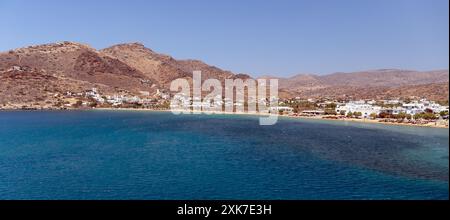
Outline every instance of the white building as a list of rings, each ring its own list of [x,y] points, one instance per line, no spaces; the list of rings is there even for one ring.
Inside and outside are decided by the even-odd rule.
[[[282,106],[278,106],[274,107],[269,107],[269,113],[279,113],[281,111],[284,113],[292,113],[294,109],[290,107]]]
[[[393,100],[385,100],[384,103],[386,104],[397,105],[401,103],[401,101],[397,99]]]
[[[393,108],[384,108],[380,111],[391,115],[397,115],[401,113],[405,113],[408,114],[405,108],[401,107],[397,107]]]
[[[407,104],[403,104],[403,108],[406,113],[406,114],[410,114],[413,115],[421,113],[425,111],[424,105],[419,103],[409,103]]]
[[[92,90],[85,93],[87,97],[89,97],[93,99],[98,102],[103,103],[105,102],[105,100],[98,92],[96,88],[92,88]]]
[[[350,112],[354,113],[357,112],[361,112],[363,118],[369,118],[371,114],[376,114],[378,115],[381,111],[381,107],[379,106],[375,106],[368,104],[367,104],[363,101],[357,101],[355,102],[351,102],[344,104],[346,105],[341,105],[336,108],[336,112],[339,114],[347,114]]]
[[[422,113],[428,110],[432,111],[434,113],[439,113],[443,111],[447,111],[448,109],[448,107],[446,106],[442,106],[439,104],[432,101],[429,101],[425,99],[421,99],[423,100],[412,102],[407,104],[403,104],[404,111],[408,114],[414,115],[417,114]]]
[[[303,113],[301,114],[308,115],[324,115],[325,113],[325,111],[321,110],[306,110],[301,112]]]

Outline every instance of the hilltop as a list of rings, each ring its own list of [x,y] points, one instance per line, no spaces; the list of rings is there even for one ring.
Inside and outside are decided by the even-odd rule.
[[[202,80],[212,78],[222,80],[239,78],[243,79],[252,78],[246,74],[237,74],[194,59],[179,60],[167,55],[156,52],[139,43],[132,43],[120,44],[99,50],[82,43],[66,42],[54,43],[25,47],[0,53],[0,104],[4,105],[27,104],[52,105],[66,100],[58,98],[64,93],[81,93],[96,87],[104,95],[126,94],[132,96],[140,96],[144,94],[153,98],[168,90],[173,79],[184,78],[191,80],[192,71],[198,70],[202,71]],[[302,74],[287,78],[279,78],[280,94],[281,98],[303,97],[307,98],[372,99],[404,98],[413,96],[426,98],[434,100],[448,100],[448,84],[449,74],[448,70],[441,70],[421,72],[408,70],[386,69],[348,73],[335,73],[327,75]]]
[[[139,43],[120,44],[101,50],[97,50],[87,45],[73,42],[66,42],[46,44],[26,47],[0,53],[0,104],[37,103],[41,100],[45,100],[50,103],[59,102],[53,98],[67,92],[76,93],[85,91],[94,88],[99,88],[104,95],[112,95],[120,93],[132,96],[145,94],[156,95],[161,91],[168,90],[172,80],[180,78],[190,79],[194,70],[201,70],[203,79],[214,78],[221,80],[232,78],[244,78],[248,76],[225,71],[197,60],[177,60],[167,55],[157,53]]]
[[[345,73],[335,73],[327,75],[301,74],[287,78],[279,78],[279,85],[282,90],[288,93],[292,96],[297,96],[315,98],[321,98],[325,97],[330,98],[359,99],[378,99],[401,98],[408,98],[412,96],[425,98],[442,101],[448,100],[448,96],[449,70],[423,71],[418,71],[395,69],[381,69],[377,70]]]

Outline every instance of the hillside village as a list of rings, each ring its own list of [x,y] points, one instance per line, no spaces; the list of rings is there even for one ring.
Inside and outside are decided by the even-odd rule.
[[[250,104],[260,103],[266,107],[271,103],[278,103],[278,107],[268,108],[266,113],[279,114],[294,117],[308,117],[334,119],[366,119],[400,123],[416,123],[442,122],[448,126],[448,70],[420,71],[385,69],[348,73],[335,73],[327,75],[306,75],[302,74],[289,78],[279,78],[279,96],[260,100],[232,100],[220,97],[210,103],[203,103],[186,95],[179,95],[175,97],[173,93],[168,92],[172,81],[179,78],[192,80],[192,71],[202,71],[202,79],[217,79],[221,81],[228,79],[247,79],[252,77],[246,74],[237,74],[209,65],[198,60],[178,60],[170,56],[157,53],[139,43],[119,44],[99,51],[87,45],[68,41],[64,42],[26,47],[0,53],[0,110],[54,110],[87,109],[134,109],[167,110],[175,108],[200,109],[208,111],[234,108],[239,112]]]
[[[354,100],[342,101],[323,99],[303,99],[299,97],[288,99],[279,99],[275,97],[265,98],[258,102],[265,106],[265,113],[278,114],[293,117],[304,117],[330,119],[357,119],[378,120],[381,122],[400,123],[421,124],[438,123],[443,126],[448,126],[449,112],[449,108],[448,103],[439,103],[425,99],[413,100],[391,99],[393,100]],[[256,105],[256,100],[232,100],[220,97],[216,97],[216,101],[205,103],[198,99],[193,99],[189,96],[180,94],[173,96],[168,92],[159,90],[153,95],[147,92],[141,91],[140,95],[133,95],[125,91],[112,95],[103,94],[97,88],[93,88],[79,93],[68,91],[63,94],[53,94],[53,97],[60,101],[46,105],[42,105],[39,103],[27,105],[7,104],[0,105],[0,110],[52,110],[85,109],[107,108],[108,109],[138,109],[159,110],[182,109],[186,110],[197,109],[205,111],[221,111],[227,108],[232,107],[236,113],[243,113],[247,112],[249,103]],[[278,107],[270,107],[270,103],[278,103]],[[241,112],[239,109],[245,109]]]

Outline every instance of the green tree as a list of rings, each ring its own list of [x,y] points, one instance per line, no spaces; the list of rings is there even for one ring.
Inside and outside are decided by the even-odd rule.
[[[360,112],[355,112],[353,115],[358,118],[361,117],[362,117],[362,113]]]
[[[333,109],[333,110],[336,109],[337,105],[334,103],[329,103],[331,104],[327,104],[326,107],[326,108]]]
[[[385,112],[381,112],[379,115],[380,118],[391,118],[392,116],[392,114]]]
[[[417,113],[412,117],[416,120],[417,120],[421,118],[422,118],[421,113]]]
[[[379,116],[375,113],[371,113],[370,116],[370,118],[375,119]]]
[[[427,112],[427,113],[424,114],[424,119],[428,120],[432,120],[437,119],[437,116],[435,114]]]
[[[405,116],[407,116],[405,112],[399,112],[401,113],[397,114],[396,118],[399,119],[403,119],[407,117]]]
[[[350,118],[354,117],[353,116],[353,113],[351,111],[347,113],[347,117]]]
[[[425,113],[421,113],[414,115],[414,119],[421,119],[430,120],[434,120],[438,118],[435,114],[427,112],[423,112]]]
[[[93,108],[97,107],[98,103],[97,105],[97,102],[90,102],[89,105],[89,107]]]
[[[82,101],[78,100],[75,104],[71,105],[75,108],[80,108],[82,105]]]
[[[337,112],[333,109],[325,109],[325,114],[328,115],[337,115]]]

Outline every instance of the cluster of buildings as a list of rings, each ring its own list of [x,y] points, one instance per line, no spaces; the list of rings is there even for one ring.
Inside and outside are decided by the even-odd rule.
[[[435,102],[422,99],[423,100],[414,101],[407,103],[398,100],[394,100],[382,101],[383,105],[391,105],[388,107],[377,105],[377,101],[353,101],[346,103],[342,104],[338,104],[335,110],[337,114],[344,115],[350,113],[361,113],[361,118],[368,118],[372,115],[379,115],[383,113],[391,115],[397,115],[402,113],[412,115],[420,114],[426,112],[438,114],[442,112],[449,112],[449,106],[443,106]]]
[[[261,103],[270,106],[270,103],[279,102],[278,106],[268,107],[267,109],[269,113],[277,114],[317,116],[331,114],[346,116],[350,113],[356,113],[357,117],[362,118],[371,118],[380,116],[383,113],[389,115],[407,114],[412,116],[426,112],[431,113],[438,114],[442,112],[449,112],[449,106],[443,106],[435,102],[423,99],[417,101],[405,102],[401,100],[380,100],[382,101],[369,100],[351,101],[345,102],[329,101],[319,102],[316,100],[307,100],[303,101],[313,103],[313,107],[299,112],[294,108],[295,104],[288,100],[283,101],[273,97],[258,101]],[[207,110],[208,109],[215,109],[225,107],[240,106],[244,106],[244,101],[238,100],[234,102],[227,98],[224,99],[219,95],[209,102],[203,102],[198,98],[193,98],[187,95],[179,94],[174,96],[174,100],[170,106],[173,109],[183,109],[190,108]],[[331,110],[329,106],[333,106]]]
[[[70,96],[82,97],[90,99],[101,105],[105,104],[109,104],[113,107],[120,107],[126,104],[137,104],[143,107],[153,107],[159,104],[163,101],[170,99],[170,95],[167,94],[158,90],[155,96],[157,98],[142,98],[138,96],[134,95],[120,94],[108,95],[104,95],[100,94],[96,88],[92,88],[91,90],[86,91],[82,93],[73,94],[69,92],[66,94]],[[149,92],[142,92],[143,96],[150,96]],[[83,105],[87,105],[87,103],[83,103]]]
[[[295,114],[310,115],[322,115],[329,114],[330,106],[333,106],[333,113],[337,115],[347,115],[350,113],[357,113],[358,117],[363,118],[371,118],[375,115],[378,116],[383,113],[389,115],[407,114],[412,116],[426,112],[437,114],[449,111],[449,106],[443,106],[435,102],[424,99],[415,101],[405,102],[401,100],[383,100],[379,101],[371,100],[366,100],[342,102],[331,101],[319,102],[312,100],[307,101],[315,103],[315,108],[298,112],[293,107],[289,105],[289,101],[281,101],[275,97],[271,97],[262,100],[258,100],[259,104],[270,106],[270,103],[279,102],[278,106],[266,108],[269,113]],[[145,108],[151,108],[157,106],[163,101],[166,102],[171,99],[170,94],[165,93],[158,90],[154,98],[142,98],[138,96],[133,96],[121,94],[102,96],[95,87],[93,89],[80,94],[67,94],[70,95],[82,95],[100,104],[108,104],[114,107],[120,107],[126,104],[137,104]],[[246,104],[243,99],[234,101],[228,98],[223,98],[220,94],[210,100],[210,102],[202,102],[201,98],[197,97],[192,98],[191,96],[182,93],[174,96],[168,107],[175,109],[184,109],[189,108],[207,110],[216,110],[229,107],[242,107]],[[255,104],[256,100],[248,100],[249,104]],[[142,96],[149,97],[148,92]]]
[[[337,114],[343,115],[347,114],[351,112],[352,113],[360,112],[363,118],[367,118],[374,114],[378,115],[382,112],[382,107],[368,103],[364,101],[353,101],[355,102],[350,102],[343,104],[338,105],[335,110]]]
[[[223,98],[222,95],[217,95],[214,97],[210,98],[210,102],[206,102],[199,97],[193,97],[193,98],[189,95],[182,93],[174,95],[170,107],[173,109],[181,109],[190,108],[207,110],[210,109],[220,109],[230,107],[243,107],[247,104],[256,106],[257,102],[255,99],[250,97],[247,101],[241,99],[234,101],[229,98]],[[259,105],[269,106],[270,103],[278,102],[279,99],[275,97],[269,97],[271,98],[266,98],[259,100]],[[279,111],[273,109],[271,111]]]
[[[239,100],[233,103],[234,102],[230,99],[226,98],[222,100],[222,95],[218,95],[211,99],[210,102],[206,102],[202,101],[200,97],[195,97],[193,98],[185,94],[181,93],[176,95],[173,97],[170,107],[173,109],[187,109],[185,108],[202,109],[206,110],[209,109],[222,109],[223,106],[228,107],[240,106],[244,106],[244,102],[243,100]]]

